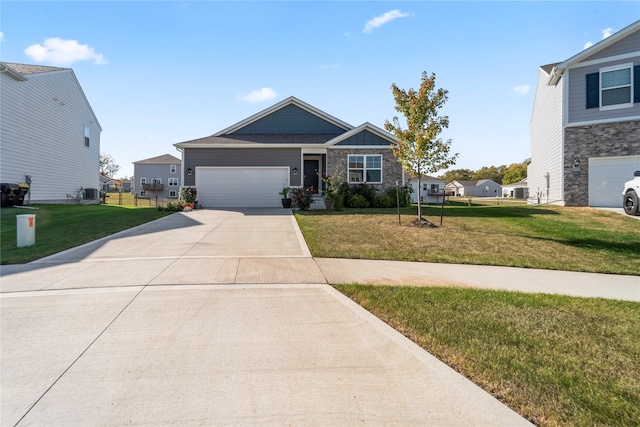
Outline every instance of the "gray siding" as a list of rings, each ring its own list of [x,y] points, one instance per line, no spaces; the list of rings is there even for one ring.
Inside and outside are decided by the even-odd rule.
[[[269,115],[247,125],[232,133],[237,135],[248,134],[341,134],[345,132],[345,129],[335,125],[295,105],[288,105],[280,109],[269,114]]]
[[[608,58],[613,56],[640,51],[640,31],[638,31],[633,34],[629,35],[623,39],[595,54],[590,56],[582,62]]]
[[[392,145],[390,141],[375,134],[367,130],[363,130],[363,131],[356,134],[335,145],[342,146],[346,145],[367,146],[388,146]]]
[[[290,182],[292,186],[301,186],[302,168],[301,161],[302,157],[300,148],[220,148],[216,149],[198,148],[186,148],[183,155],[185,171],[190,168],[195,172],[190,176],[185,175],[185,181],[183,185],[188,186],[194,186],[196,181],[197,166],[225,166],[229,167],[238,166],[286,166],[290,167]],[[298,174],[294,176],[293,171],[294,167],[298,169]]]
[[[146,196],[153,197],[157,195],[160,198],[168,199],[177,198],[179,195],[179,191],[181,184],[181,168],[180,162],[175,163],[177,165],[176,173],[170,173],[170,164],[134,164],[134,180],[133,185],[135,194],[140,197],[142,189],[141,178],[146,178],[146,183],[151,184],[154,178],[158,178],[164,186],[162,191],[147,191]],[[177,186],[169,186],[169,178],[174,178],[178,180]],[[169,196],[171,191],[176,191],[176,197]]]
[[[625,119],[640,116],[640,103],[635,103],[632,108],[627,108],[601,111],[597,108],[586,109],[586,74],[599,72],[600,68],[633,62],[634,65],[640,65],[640,56],[635,57],[571,69],[568,72],[568,107],[569,111],[568,124],[577,123],[582,123],[592,121]]]
[[[1,182],[17,183],[25,181],[25,175],[31,175],[33,179],[30,194],[32,203],[58,203],[67,201],[67,194],[76,194],[82,188],[99,189],[100,127],[72,70],[64,70],[45,73],[28,75],[27,81],[18,81],[5,73],[1,73],[0,108],[0,164]],[[85,125],[90,129],[90,147],[85,147],[84,132]]]

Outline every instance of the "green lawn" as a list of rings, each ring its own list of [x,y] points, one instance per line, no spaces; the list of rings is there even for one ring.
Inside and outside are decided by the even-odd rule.
[[[448,288],[389,287],[353,284],[335,286],[339,290],[382,319],[438,358],[486,390],[535,424],[549,426],[638,425],[640,416],[640,303],[487,290]]]
[[[47,256],[149,221],[168,215],[171,212],[162,212],[154,208],[134,208],[100,205],[37,205],[38,210],[14,208],[1,208],[0,213],[0,264],[7,264],[23,263]],[[17,248],[16,239],[16,215],[23,214],[36,214],[36,244],[28,247]]]
[[[436,228],[419,228],[407,226],[416,216],[416,207],[401,209],[400,226],[396,209],[348,209],[342,212],[322,211],[296,211],[296,218],[313,255],[319,257],[377,259],[508,266],[561,270],[640,275],[640,221],[615,213],[597,209],[548,206],[506,205],[467,206],[464,201],[445,206],[443,226]],[[440,226],[440,206],[423,207],[423,217]]]

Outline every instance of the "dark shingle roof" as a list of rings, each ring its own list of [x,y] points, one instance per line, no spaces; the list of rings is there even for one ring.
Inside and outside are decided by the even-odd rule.
[[[13,63],[3,62],[3,63],[11,68],[16,71],[24,75],[34,74],[48,72],[65,70],[69,70],[71,68],[63,68],[50,66],[34,65]]]
[[[182,142],[178,144],[201,144],[205,145],[214,144],[233,144],[237,145],[262,143],[263,144],[322,144],[338,136],[338,134],[245,134],[239,135],[210,136],[193,140]]]

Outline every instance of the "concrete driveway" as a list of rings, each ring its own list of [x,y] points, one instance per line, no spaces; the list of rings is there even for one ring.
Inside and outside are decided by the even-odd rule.
[[[311,257],[290,210],[271,210],[222,211],[204,210],[178,214],[24,266],[2,266],[1,297],[1,426],[45,425],[323,425],[526,425],[527,421],[326,284],[326,280]]]

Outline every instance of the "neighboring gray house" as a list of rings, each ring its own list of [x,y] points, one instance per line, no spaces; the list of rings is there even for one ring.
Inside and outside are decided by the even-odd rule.
[[[460,196],[487,197],[502,197],[502,188],[500,184],[488,179],[483,180],[455,180],[445,186],[446,188],[455,192],[455,195]]]
[[[631,179],[635,170],[640,170],[640,21],[638,21],[561,63],[547,65],[540,67],[531,123],[531,163],[528,168],[529,201],[533,203],[556,203],[571,206],[600,206],[621,207],[623,183]]]
[[[160,156],[134,162],[134,177],[132,178],[133,188],[132,190],[137,197],[147,197],[169,199],[178,199],[182,179],[181,166],[181,160],[169,154],[165,154]]]
[[[422,203],[437,203],[441,202],[445,188],[446,181],[442,179],[430,176],[424,175],[420,178],[421,187],[420,195]],[[412,177],[408,174],[405,174],[405,179],[406,185],[412,189],[411,198],[413,203],[418,203],[418,191],[417,187],[418,183],[417,178]]]
[[[108,192],[113,190],[115,186],[115,181],[112,179],[108,177],[101,174],[99,175],[100,183],[100,189],[105,192]]]
[[[197,187],[199,205],[206,207],[281,207],[279,192],[285,187],[313,187],[317,191],[323,188],[322,177],[324,173],[340,174],[345,182],[352,184],[370,184],[382,192],[395,185],[397,180],[404,184],[401,165],[392,153],[391,146],[396,140],[393,135],[369,123],[354,127],[294,97],[290,97],[211,136],[174,144],[182,153],[182,164],[184,172],[184,185]]]
[[[98,203],[100,183],[99,174],[100,139],[101,127],[72,69],[46,66],[0,62],[0,183],[31,183],[27,199],[32,203],[56,203],[79,202]]]

